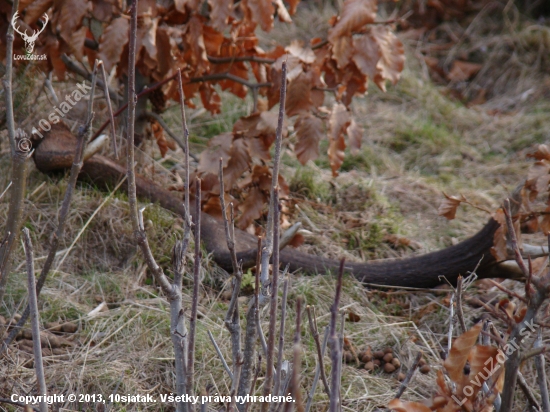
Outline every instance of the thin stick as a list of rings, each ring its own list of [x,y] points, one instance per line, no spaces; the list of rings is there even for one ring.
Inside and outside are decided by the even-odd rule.
[[[264,396],[268,396],[272,391],[274,360],[274,353],[278,302],[278,278],[279,272],[278,263],[274,258],[271,286],[271,297],[269,319],[269,325],[267,342],[266,373],[263,392]],[[273,217],[274,221],[273,230],[273,246],[275,250],[278,250],[279,230],[279,226],[278,222],[279,218],[279,198],[278,187],[274,190],[271,203],[273,203]],[[267,411],[269,404],[264,402],[262,405],[262,412]],[[262,271],[264,263],[262,260]],[[270,265],[268,261],[266,265]]]
[[[118,160],[119,157],[117,145],[117,137],[115,131],[115,124],[111,102],[109,91],[108,80],[103,62],[101,60],[99,64],[101,66],[103,82],[103,86],[109,117],[112,141],[112,149],[116,160]]]
[[[454,323],[454,307],[455,293],[452,293],[451,296],[449,306],[449,326],[448,337],[447,350],[447,354],[449,354],[452,346],[453,331]]]
[[[507,229],[513,251],[514,251],[515,259],[526,278],[529,278],[529,271],[525,264],[520,251],[516,234],[513,224],[510,205],[510,200],[506,199],[504,202],[504,213],[505,213]]]
[[[422,351],[419,351],[416,356],[410,369],[409,369],[405,378],[401,383],[401,384],[395,396],[397,399],[401,397],[405,391],[415,372],[419,365],[420,360],[422,359],[423,353]]]
[[[315,307],[310,307],[309,304],[306,308],[307,313],[311,332],[316,345],[319,370],[322,382],[323,381],[324,389],[330,399],[330,389],[326,375],[325,371],[324,364],[323,356],[324,350],[321,346],[319,339],[319,335],[316,318],[315,311]]]
[[[288,268],[288,264],[283,274],[284,281],[283,290],[283,295],[281,305],[281,317],[279,333],[279,339],[277,357],[276,371],[275,375],[274,384],[274,389],[273,393],[278,396],[283,394],[280,394],[281,376],[282,365],[284,356],[284,335],[286,316],[286,310],[288,291],[290,282],[290,278],[287,276]]]
[[[316,368],[314,379],[309,394],[308,392],[308,397],[305,412],[309,412],[312,405],[313,399],[318,382],[319,378],[321,374],[325,375],[324,367],[325,366],[318,362]],[[329,333],[329,327],[326,327],[325,330],[323,342],[321,350],[321,360],[324,355],[328,341]],[[325,378],[326,381],[326,375]],[[328,383],[327,386],[328,388]],[[329,397],[330,399],[330,394]]]
[[[550,412],[550,398],[548,390],[548,384],[546,376],[545,363],[545,358],[543,354],[539,354],[541,355],[536,356],[534,360],[536,371],[537,369],[537,381],[539,388],[541,397],[542,407],[542,412]],[[537,337],[534,343],[534,348],[542,347],[542,330],[539,328],[537,332]]]
[[[198,178],[195,179],[195,206],[196,210],[195,235],[194,268],[194,277],[192,301],[189,328],[189,339],[187,376],[188,394],[192,394],[194,385],[194,364],[195,342],[197,316],[200,281],[200,261],[201,257],[200,242],[201,208],[201,180]],[[190,410],[193,411],[194,407],[190,404]]]
[[[218,356],[222,363],[224,368],[228,374],[231,380],[233,380],[233,374],[226,361],[223,355],[210,330],[207,331],[207,332],[212,343],[216,351]]]
[[[298,412],[303,412],[304,410],[303,404],[301,399],[300,382],[301,347],[300,341],[301,339],[301,309],[302,299],[298,298],[296,302],[296,326],[294,338],[293,353],[292,374],[290,384],[289,386],[293,402],[287,402],[285,406],[285,411],[292,411],[295,405]]]
[[[265,242],[262,251],[262,264],[261,281],[262,285],[267,285],[269,280],[269,262],[273,249],[273,236],[274,214],[274,208],[278,205],[271,201],[274,196],[275,187],[278,186],[279,168],[282,140],[282,132],[284,124],[284,119],[286,95],[286,79],[287,67],[286,61],[282,63],[280,98],[280,104],[278,118],[278,123],[276,132],[275,151],[272,175],[272,180],[270,192],[270,202],[269,207]]]
[[[14,28],[12,24],[10,24],[7,29],[6,40],[6,70],[3,81],[3,86],[5,91],[6,105],[6,118],[8,134],[12,157],[13,157],[16,152],[15,125],[12,88],[13,80],[13,52],[14,32]],[[14,0],[12,7],[12,19],[19,7],[19,0]]]
[[[457,280],[457,287],[456,291],[457,297],[457,314],[461,331],[461,333],[465,333],[466,331],[466,325],[465,323],[463,309],[462,304],[463,282],[463,277],[459,275],[459,276]]]
[[[36,290],[37,296],[39,296],[55,258],[60,241],[64,236],[65,223],[69,213],[73,194],[75,189],[78,176],[82,167],[82,158],[88,140],[92,130],[94,92],[97,76],[96,70],[93,71],[90,99],[88,103],[87,115],[87,119],[83,127],[80,128],[78,133],[75,154],[61,208],[59,212],[58,225],[51,239],[50,248],[36,285]],[[20,319],[0,347],[0,357],[14,339],[27,320],[31,313],[28,304]]]
[[[342,356],[340,345],[336,330],[337,317],[340,298],[341,293],[345,259],[342,259],[341,261],[337,279],[335,297],[334,302],[331,308],[330,333],[331,361],[332,365],[331,376],[331,387],[330,392],[332,395],[330,399],[329,412],[338,412],[340,404],[340,382],[339,363]]]
[[[541,411],[541,408],[531,389],[525,379],[522,373],[518,371],[518,384],[523,393],[527,400],[531,408],[537,411]]]
[[[33,341],[34,363],[37,379],[39,392],[40,395],[47,395],[47,388],[44,375],[44,371],[41,347],[40,331],[39,322],[40,317],[38,307],[34,271],[33,248],[28,228],[23,228],[22,232],[23,236],[23,243],[26,259],[30,311],[31,313],[31,325]],[[48,409],[47,404],[43,399],[39,402],[40,412],[46,412]]]

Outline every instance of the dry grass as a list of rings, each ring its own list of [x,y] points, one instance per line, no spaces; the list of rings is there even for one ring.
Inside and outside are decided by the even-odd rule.
[[[456,220],[449,222],[436,214],[443,193],[464,195],[480,206],[493,210],[502,198],[524,177],[529,163],[524,155],[533,145],[547,140],[550,121],[547,115],[549,103],[537,92],[508,114],[488,115],[489,108],[509,106],[509,102],[532,87],[528,79],[539,79],[542,70],[517,56],[518,66],[531,68],[532,72],[507,71],[494,81],[494,97],[483,106],[467,108],[447,97],[423,73],[423,68],[414,55],[416,44],[407,44],[408,62],[401,82],[384,94],[371,87],[370,95],[354,104],[354,112],[366,130],[361,153],[347,158],[339,177],[332,179],[325,157],[301,167],[290,152],[285,152],[283,173],[292,186],[291,201],[297,203],[313,226],[292,206],[290,220],[301,220],[314,235],[306,238],[305,250],[319,255],[356,260],[402,256],[439,249],[474,234],[484,223],[488,215],[476,209],[461,207]],[[76,334],[66,336],[75,343],[65,354],[45,357],[46,380],[51,393],[153,394],[170,393],[174,387],[173,357],[169,335],[169,304],[159,292],[131,240],[126,194],[116,191],[109,196],[86,183],[79,183],[58,258],[40,298],[42,321],[75,321],[80,327]],[[448,292],[369,291],[352,278],[345,278],[342,305],[360,316],[360,322],[346,322],[346,335],[358,349],[368,345],[375,349],[392,347],[406,370],[420,349],[435,370],[441,349],[446,346],[449,322]],[[197,342],[197,388],[214,383],[217,394],[228,394],[230,382],[206,334],[210,329],[228,360],[230,356],[230,340],[222,322],[228,302],[223,300],[229,277],[205,257]],[[27,222],[35,243],[36,267],[40,269],[66,184],[66,175],[48,176],[32,170],[26,204]],[[399,385],[395,375],[371,373],[348,364],[343,372],[344,409],[356,411],[374,411],[391,400]],[[157,260],[167,267],[172,245],[182,232],[181,218],[151,204],[145,214],[148,236]],[[289,309],[298,296],[318,309],[320,328],[327,326],[335,279],[324,276],[305,276],[293,275]],[[22,366],[26,358],[13,346],[0,364],[0,397],[33,392],[35,378],[32,369]],[[250,110],[250,104],[230,100],[228,111],[214,120],[199,111],[190,114],[194,149],[198,154],[208,137],[231,127],[233,120]],[[160,161],[155,148],[148,143],[143,147],[141,172],[167,185],[174,182],[170,170],[177,170],[182,155],[179,150]],[[8,318],[26,305],[23,265],[16,263],[0,313]],[[302,390],[308,392],[316,363],[314,345],[308,330],[303,330]],[[423,400],[434,392],[435,371],[416,375],[404,397]],[[514,45],[534,41],[547,51],[545,28],[512,26]],[[469,296],[495,300],[503,294],[481,282],[468,291]],[[418,245],[417,250],[397,249],[384,240],[387,234],[406,237]],[[5,139],[1,140],[0,187],[5,187],[9,173]],[[28,125],[52,108],[43,92],[38,98]],[[316,25],[306,25],[308,14],[304,10],[297,20],[302,39],[314,34]],[[159,404],[118,404],[110,410],[159,410]],[[313,410],[324,411],[329,401],[319,386]],[[465,307],[469,326],[483,315],[481,308]],[[285,341],[292,341],[294,312],[290,310]],[[534,372],[529,365],[523,371],[529,383],[534,387]],[[65,405],[70,410],[93,410],[95,405]],[[166,117],[178,131],[176,112],[171,110]],[[90,312],[104,301],[109,309],[90,316]],[[184,291],[184,306],[190,307],[189,280]],[[73,87],[68,83],[57,85],[60,95]],[[505,44],[509,33],[489,41]],[[17,262],[24,262],[21,247],[14,256]],[[0,203],[0,214],[6,216],[7,202]],[[488,67],[479,78],[480,82],[492,73]],[[288,344],[286,356],[290,360],[292,345]],[[497,54],[494,65],[504,64]],[[508,282],[508,286],[520,290],[521,286]],[[266,326],[267,313],[261,313]]]

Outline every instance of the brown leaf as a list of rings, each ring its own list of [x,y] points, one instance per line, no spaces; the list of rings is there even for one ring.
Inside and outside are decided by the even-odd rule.
[[[92,0],[92,14],[96,20],[107,22],[113,17],[113,15],[117,10],[117,6],[115,5],[113,0]]]
[[[338,170],[343,162],[345,147],[344,132],[347,128],[350,122],[350,114],[344,105],[340,103],[335,103],[329,121],[329,145],[328,154],[333,176],[338,176]]]
[[[228,189],[232,188],[236,181],[241,177],[243,173],[250,168],[252,159],[251,159],[245,139],[233,139],[229,155],[230,158],[225,168],[224,166],[224,182]]]
[[[344,2],[343,9],[333,28],[329,30],[328,40],[332,43],[337,39],[344,36],[349,37],[351,36],[352,32],[360,29],[366,24],[375,22],[377,7],[377,0],[345,0]]]
[[[304,113],[297,117],[294,127],[296,131],[297,141],[295,148],[296,155],[301,164],[304,165],[310,160],[315,160],[319,155],[319,143],[324,135],[324,128],[323,121],[310,113]]]
[[[353,118],[350,123],[346,130],[346,134],[348,135],[349,139],[349,144],[352,154],[357,154],[361,147],[363,135],[364,131],[362,127],[357,124]]]
[[[438,215],[446,217],[449,220],[453,220],[455,217],[457,209],[461,203],[462,200],[454,196],[448,196],[447,194],[443,193],[445,197],[441,203],[438,209]]]
[[[128,40],[129,21],[123,17],[118,17],[113,20],[105,29],[99,41],[99,57],[104,63],[107,73],[109,73],[113,67],[120,61],[122,52]]]
[[[249,192],[244,202],[239,205],[239,209],[242,213],[239,219],[238,223],[238,227],[243,230],[247,228],[254,220],[259,218],[264,207],[267,201],[267,197],[260,188],[256,187],[252,187]]]
[[[539,225],[541,231],[547,236],[550,232],[550,208],[546,208],[545,210],[545,214],[542,215],[542,218]]]
[[[470,385],[474,390],[472,395],[468,397],[472,400],[476,399],[477,394],[488,378],[496,379],[498,375],[492,375],[489,373],[483,373],[485,369],[493,370],[498,373],[502,372],[501,370],[497,372],[495,369],[498,364],[496,357],[498,352],[498,348],[492,346],[476,345],[472,349],[468,357],[468,361],[470,366],[470,371],[469,376],[470,382],[475,383],[474,385]],[[492,367],[487,365],[495,365]]]
[[[291,116],[304,112],[309,112],[312,106],[311,94],[312,82],[311,72],[300,72],[298,76],[290,81],[287,87],[287,91],[285,104],[286,108],[286,115]]]
[[[298,3],[299,5],[300,0],[287,0],[287,2],[289,5],[290,6],[289,11],[290,15],[294,15],[296,11],[297,7]]]
[[[240,134],[247,138],[253,138],[262,135],[275,135],[278,121],[278,114],[273,112],[263,112],[259,113],[255,113],[249,116],[242,117],[233,125],[233,132]]]
[[[475,75],[481,70],[482,66],[481,64],[473,63],[457,60],[455,60],[452,65],[451,69],[447,75],[447,79],[450,81],[467,81]]]
[[[376,40],[380,48],[381,57],[376,66],[377,72],[373,80],[374,82],[381,90],[386,91],[385,83],[388,80],[395,85],[399,79],[404,66],[405,58],[403,44],[387,26],[376,26],[371,28],[371,34]]]
[[[542,144],[538,145],[535,151],[527,154],[526,157],[530,158],[534,158],[537,160],[550,160],[550,147],[549,147],[545,144]]]
[[[350,59],[353,55],[353,47],[352,38],[347,36],[337,37],[331,42],[332,46],[332,56],[337,63],[337,68],[342,69],[346,67],[349,63]]]
[[[226,167],[230,158],[230,152],[233,140],[233,133],[230,132],[226,132],[210,139],[208,143],[208,148],[201,153],[197,170],[200,174],[213,174],[217,176],[219,171],[219,159],[223,158],[223,167]]]
[[[285,49],[289,54],[298,58],[303,62],[307,64],[311,64],[315,62],[316,56],[312,49],[308,47],[304,47],[302,42],[297,40],[293,40],[290,45],[285,48]]]
[[[469,330],[456,338],[446,359],[444,362],[444,366],[447,371],[449,376],[453,382],[458,383],[462,382],[464,375],[464,367],[465,365],[471,350],[477,342],[477,339],[481,330],[482,324],[478,323]]]
[[[508,259],[507,247],[506,232],[506,225],[501,225],[495,232],[493,239],[493,245],[490,250],[493,257],[498,261],[503,261]]]
[[[165,158],[164,157],[168,149],[175,150],[176,148],[175,144],[172,140],[168,141],[165,136],[164,131],[160,125],[156,120],[151,123],[151,131],[156,141],[160,151],[161,157]]]
[[[82,59],[85,34],[86,30],[80,27],[83,18],[87,13],[90,5],[87,0],[67,0],[60,3],[62,5],[58,13],[57,22],[57,26],[60,30],[60,36],[71,48],[78,60]],[[80,33],[76,36],[77,31]]]
[[[241,4],[250,11],[250,18],[252,22],[259,24],[263,31],[269,32],[273,27],[273,20],[274,8],[271,0],[243,0]]]
[[[356,36],[353,40],[353,56],[352,58],[360,71],[371,79],[374,80],[377,70],[377,65],[382,55],[380,47],[378,43],[371,33],[371,35]]]
[[[404,402],[396,398],[391,401],[388,405],[389,409],[396,412],[431,412],[431,409],[421,403],[408,401]]]
[[[298,233],[296,234],[295,234],[291,241],[288,244],[293,247],[296,248],[304,244],[305,240],[304,236],[302,234]]]
[[[232,13],[232,8],[233,2],[226,0],[208,0],[211,10],[209,15],[212,27],[222,32],[226,27],[228,20]]]
[[[221,99],[214,87],[211,83],[203,83],[200,87],[200,92],[201,100],[205,109],[209,111],[213,114],[220,113],[221,109]]]
[[[45,12],[52,6],[54,0],[35,0],[24,9],[20,9],[26,11],[24,22],[28,24],[35,23],[38,19],[42,17]]]
[[[349,309],[348,310],[348,321],[355,323],[359,322],[361,320],[361,316],[354,312],[353,310]]]

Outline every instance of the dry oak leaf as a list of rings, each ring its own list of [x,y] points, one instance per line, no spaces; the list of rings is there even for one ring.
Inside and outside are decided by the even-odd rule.
[[[243,7],[249,11],[249,19],[253,22],[260,25],[263,31],[268,32],[273,28],[273,22],[274,20],[273,15],[275,10],[271,0],[243,0],[241,3]]]
[[[482,372],[490,365],[498,365],[496,358],[498,352],[498,348],[493,346],[477,345],[472,348],[472,349],[469,355],[468,360],[470,367],[469,377],[474,385],[474,393],[469,397],[472,401],[475,399],[479,390],[483,385],[487,379],[492,378],[493,382],[497,376]],[[501,373],[503,368],[501,366],[498,373]],[[495,368],[488,367],[496,372],[497,372]],[[492,362],[488,360],[492,358]]]
[[[208,0],[211,10],[209,14],[211,24],[216,30],[223,31],[226,27],[229,18],[232,14],[232,7],[233,3],[231,1],[223,0]]]
[[[301,71],[298,75],[290,80],[287,87],[287,91],[285,103],[287,116],[293,116],[303,112],[309,112],[312,107],[311,91],[312,85],[312,77],[311,72],[305,72]]]
[[[105,22],[109,21],[115,13],[119,11],[116,3],[119,3],[112,0],[92,0],[92,14],[94,18],[100,21]]]
[[[399,399],[393,399],[388,405],[389,409],[396,412],[431,412],[431,409],[425,405],[417,402],[404,402]]]
[[[346,37],[350,37],[353,31],[360,30],[364,25],[375,22],[377,8],[377,0],[345,0],[341,14],[337,19],[334,27],[329,30],[328,40],[332,43],[338,38],[346,36]]]
[[[304,63],[311,64],[315,62],[316,58],[314,51],[308,47],[304,47],[303,43],[297,40],[293,40],[290,45],[285,48],[285,49],[289,54],[298,58]]]
[[[333,107],[329,121],[329,143],[328,156],[332,171],[334,177],[338,176],[338,170],[343,162],[346,147],[344,137],[344,133],[351,121],[349,112],[344,105],[340,103],[336,103]]]
[[[151,124],[151,131],[156,141],[160,151],[162,159],[165,155],[169,149],[176,150],[176,146],[173,140],[168,141],[165,136],[163,129],[157,121],[153,121]]]
[[[27,24],[31,24],[35,22],[38,18],[42,17],[45,12],[53,5],[53,0],[35,0],[25,8],[20,6],[22,12],[24,9],[26,12],[24,20]]]
[[[377,72],[377,65],[382,55],[382,53],[379,45],[372,35],[364,35],[353,38],[353,56],[352,58],[357,67],[360,71],[371,79],[374,79]]]
[[[283,0],[274,0],[274,2],[277,8],[277,13],[280,21],[288,23],[292,23],[292,20],[288,11],[283,3]]]
[[[243,230],[247,228],[254,220],[259,218],[266,202],[267,201],[267,197],[262,190],[258,187],[254,186],[250,190],[245,200],[239,205],[239,209],[242,213],[239,219],[238,223],[238,227]]]
[[[301,164],[304,165],[310,160],[314,160],[318,158],[319,154],[319,143],[325,134],[323,121],[310,113],[304,113],[297,117],[294,127],[296,131],[297,141],[295,148],[296,155]]]
[[[377,26],[370,28],[371,35],[376,41],[380,49],[381,56],[376,66],[377,72],[372,80],[382,91],[386,92],[386,81],[388,80],[395,85],[399,79],[403,70],[405,61],[404,48],[402,43],[388,27],[384,26]]]
[[[87,29],[80,27],[82,20],[89,10],[91,4],[86,0],[67,0],[62,2],[61,3],[61,7],[58,11],[56,18],[56,27],[59,27],[61,37],[70,47],[75,56],[78,60],[82,59],[83,53],[84,41]]]
[[[245,171],[249,169],[252,162],[246,140],[242,138],[238,139],[234,139],[229,152],[229,160],[226,167],[223,169],[224,177],[224,182],[227,188],[232,188],[235,183],[242,175]]]
[[[208,148],[201,153],[197,170],[201,174],[212,174],[217,175],[219,170],[219,161],[222,157],[222,164],[224,168],[227,166],[230,158],[229,154],[231,149],[233,138],[233,133],[229,132],[225,132],[210,139],[208,143]]]
[[[466,81],[474,76],[481,70],[482,66],[481,64],[467,62],[459,60],[455,60],[452,65],[451,69],[447,75],[447,79],[450,81]]]
[[[550,149],[547,145],[543,144],[539,144],[541,145],[538,145],[535,151],[526,155],[526,157],[530,158],[534,158],[537,160],[550,160]]]
[[[453,382],[460,383],[463,381],[464,373],[464,367],[472,349],[476,343],[482,327],[482,323],[478,323],[469,330],[458,337],[453,343],[449,354],[444,362],[444,366],[447,371],[449,376]]]
[[[457,209],[461,203],[465,199],[460,199],[454,196],[448,196],[447,194],[443,193],[445,197],[441,203],[438,209],[438,215],[443,216],[449,220],[453,220],[455,218]]]
[[[120,60],[122,52],[128,41],[128,37],[129,21],[123,17],[116,18],[106,27],[104,32],[99,41],[99,57],[104,63],[107,74],[111,71],[112,67],[116,65]]]
[[[349,140],[349,144],[352,154],[356,154],[361,147],[362,143],[362,139],[364,131],[362,127],[358,125],[354,119],[352,119],[349,125],[346,130],[346,134],[348,135]]]

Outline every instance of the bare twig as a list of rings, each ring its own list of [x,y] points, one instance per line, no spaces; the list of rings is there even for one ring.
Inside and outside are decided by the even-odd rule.
[[[47,257],[36,285],[36,290],[37,296],[39,296],[55,258],[60,240],[63,238],[66,220],[70,211],[70,207],[78,176],[82,167],[83,154],[92,131],[94,93],[97,75],[97,67],[95,65],[92,79],[90,99],[88,102],[87,115],[87,119],[84,125],[79,128],[74,158],[61,208],[59,212],[58,225],[50,240],[50,248]],[[12,330],[0,348],[0,355],[4,352],[28,319],[30,312],[28,304],[16,326]]]
[[[421,359],[423,354],[422,351],[419,351],[416,356],[410,369],[409,369],[405,378],[401,383],[401,384],[395,396],[396,399],[400,398],[405,391],[417,368]]]
[[[200,269],[201,265],[200,261],[201,257],[200,242],[201,208],[201,180],[196,177],[195,184],[195,206],[196,210],[195,235],[194,267],[193,282],[193,289],[189,333],[188,363],[187,372],[187,376],[188,394],[192,394],[194,387],[194,360],[195,346],[196,326],[199,294],[200,282]],[[193,406],[191,406],[190,411],[194,410]]]
[[[262,288],[265,288],[268,283],[269,273],[269,261],[273,252],[273,241],[274,209],[278,205],[270,200],[273,199],[275,188],[278,184],[279,168],[282,140],[282,134],[284,122],[285,105],[286,97],[286,77],[287,67],[286,62],[283,62],[281,76],[280,103],[278,118],[278,123],[276,132],[275,151],[273,166],[269,208],[268,213],[266,235],[264,245],[262,250],[261,277]]]
[[[38,385],[38,393],[41,395],[47,395],[47,388],[44,375],[44,370],[42,357],[40,333],[39,320],[39,316],[34,271],[33,247],[28,228],[23,228],[22,232],[23,236],[23,243],[25,252],[26,260],[27,275],[29,298],[29,303],[31,315],[31,325],[33,341],[34,363]],[[39,402],[40,412],[46,412],[48,411],[47,403],[43,399]]]
[[[314,378],[309,394],[308,392],[308,397],[305,412],[309,412],[312,404],[314,395],[317,385],[319,378],[321,374],[325,375],[324,366],[318,361]],[[325,352],[328,340],[329,334],[329,327],[326,327],[325,330],[323,342],[321,350],[321,358],[323,357]],[[326,376],[325,379],[326,382]],[[328,389],[328,383],[327,386]]]
[[[331,395],[329,406],[329,412],[338,412],[340,405],[340,390],[341,382],[340,378],[341,376],[339,368],[340,360],[342,356],[342,351],[336,330],[337,317],[340,298],[341,293],[345,259],[342,259],[340,265],[337,279],[335,297],[334,302],[331,308],[330,332],[329,345],[331,349],[331,361],[332,365],[331,374],[331,387],[330,391]]]
[[[224,57],[220,57],[208,56],[209,62],[216,64],[222,64],[236,62],[242,62],[247,61],[259,63],[272,64],[276,61],[273,59],[257,57],[258,56],[240,56]]]
[[[539,387],[541,398],[542,406],[542,412],[550,412],[550,398],[548,390],[548,384],[546,376],[545,363],[545,358],[542,354],[535,357],[535,365],[537,372],[537,382]],[[542,347],[542,331],[540,328],[537,332],[537,338],[534,343],[534,348]]]
[[[272,232],[273,234],[273,242],[274,254],[271,287],[271,296],[269,318],[269,325],[267,343],[266,370],[263,393],[265,397],[272,392],[273,375],[274,367],[274,354],[276,330],[278,299],[278,284],[279,270],[278,265],[279,217],[279,195],[278,188],[274,189],[270,204],[273,203],[273,217],[274,223]],[[267,411],[268,403],[262,404],[262,411]],[[264,262],[262,260],[262,271]]]
[[[517,238],[515,230],[513,225],[512,214],[510,207],[510,200],[506,199],[504,203],[504,211],[506,219],[507,231],[510,240],[511,246],[515,256],[516,261],[523,273],[526,278],[530,277],[529,276],[529,272],[522,257]]]
[[[294,410],[294,404],[298,412],[303,412],[304,410],[303,404],[301,399],[300,382],[301,344],[300,346],[301,329],[301,309],[302,299],[298,298],[296,302],[296,326],[293,349],[293,367],[291,377],[290,386],[289,386],[291,395],[293,400],[292,402],[287,402],[285,406],[285,411],[290,411]]]
[[[208,334],[211,341],[216,351],[218,356],[222,363],[231,380],[233,380],[233,374],[226,361],[221,351],[212,334],[208,329]]]
[[[320,375],[324,386],[325,391],[330,399],[330,388],[327,379],[324,366],[324,362],[323,358],[324,350],[321,346],[319,339],[319,335],[315,311],[315,307],[306,306],[308,307],[306,309],[308,317],[310,329],[316,345],[317,351],[317,355]]]
[[[280,393],[282,368],[284,349],[284,334],[286,318],[286,310],[288,291],[290,282],[290,278],[287,276],[288,268],[288,264],[284,272],[282,277],[284,278],[283,293],[281,305],[281,318],[279,332],[279,338],[277,355],[277,359],[276,370],[274,380],[274,389],[273,393],[277,396],[283,395]]]
[[[465,333],[466,331],[466,325],[465,323],[463,309],[462,304],[463,282],[463,278],[462,276],[458,276],[457,282],[456,293],[457,315],[459,322],[461,333]]]
[[[10,24],[7,29],[6,40],[6,70],[3,81],[3,86],[5,91],[6,105],[6,120],[12,158],[16,152],[16,143],[15,134],[16,130],[15,125],[12,88],[13,82],[13,53],[14,31],[14,27]],[[19,0],[14,0],[12,7],[12,17],[17,13],[19,6]]]
[[[105,96],[111,129],[112,147],[115,158],[117,159],[119,158],[117,144],[117,137],[115,131],[115,125],[112,107],[110,97],[108,84],[108,80],[103,62],[101,60],[100,63],[102,72],[103,84],[103,88]]]

